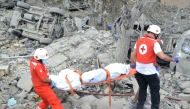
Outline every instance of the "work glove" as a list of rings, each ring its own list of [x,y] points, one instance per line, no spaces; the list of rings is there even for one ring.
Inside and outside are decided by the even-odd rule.
[[[157,42],[162,45],[163,45],[163,41],[158,39]]]
[[[159,67],[157,65],[156,67],[156,71],[159,71]]]
[[[56,86],[55,85],[55,83],[52,79],[51,86],[52,87]]]
[[[133,69],[136,69],[136,65],[131,65],[132,70]]]
[[[178,63],[179,61],[178,57],[175,57],[174,60],[174,62]]]

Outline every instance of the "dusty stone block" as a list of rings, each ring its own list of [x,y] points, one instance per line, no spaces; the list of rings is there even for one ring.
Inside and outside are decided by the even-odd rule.
[[[19,80],[17,84],[17,88],[18,87],[29,92],[32,88],[33,86],[31,79],[31,76],[29,72],[27,72],[23,74]]]
[[[22,64],[25,60],[22,58],[18,58],[17,60],[18,64]]]
[[[188,94],[190,94],[190,88],[187,88],[183,90],[183,93]]]
[[[72,109],[72,107],[67,101],[66,103],[62,103],[62,105],[63,105],[65,109]]]
[[[10,95],[6,94],[3,94],[2,96],[7,102],[10,98]]]
[[[167,95],[169,93],[167,91],[160,89],[160,94]]]
[[[189,105],[187,101],[181,101],[182,109],[188,109],[189,107]]]
[[[184,100],[190,100],[190,94],[179,94],[179,98],[183,99]]]
[[[171,79],[171,74],[164,74],[165,79]]]
[[[85,103],[84,102],[81,106],[81,109],[92,109],[90,105],[91,104]]]
[[[79,99],[80,102],[83,103],[81,102],[91,103],[95,101],[97,99],[92,95],[87,95],[89,96],[85,96]]]
[[[77,101],[78,103],[79,96],[76,94],[73,95],[75,96],[68,96],[66,100],[67,101],[74,105],[76,105]]]
[[[188,87],[190,88],[190,83],[189,85],[190,81],[186,81],[182,83],[179,87],[182,89],[184,89]]]
[[[4,75],[9,73],[9,69],[10,69],[9,65],[0,65],[0,76],[4,76]]]
[[[61,54],[57,54],[53,56],[48,59],[48,65],[54,67],[55,67],[63,63],[65,62],[63,61],[67,60],[67,57],[65,55]]]

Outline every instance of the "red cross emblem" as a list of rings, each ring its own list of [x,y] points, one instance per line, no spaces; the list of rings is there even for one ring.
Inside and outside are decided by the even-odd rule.
[[[141,55],[142,53],[142,55],[146,53],[147,51],[147,45],[145,44],[141,44],[139,47],[139,51]]]
[[[143,47],[145,46],[141,47],[142,52],[146,49]]]

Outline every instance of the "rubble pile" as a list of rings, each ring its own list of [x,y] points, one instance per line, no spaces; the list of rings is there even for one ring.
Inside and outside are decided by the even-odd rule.
[[[0,105],[1,109],[35,109],[40,100],[39,96],[34,92],[30,77],[29,64],[29,57],[31,57],[35,49],[39,47],[44,47],[48,52],[50,57],[49,57],[47,66],[48,66],[50,74],[58,74],[62,70],[67,68],[75,70],[78,70],[83,73],[84,72],[100,68],[103,68],[110,63],[114,63],[114,59],[116,44],[116,40],[109,31],[102,30],[98,30],[92,26],[84,29],[80,29],[80,31],[74,30],[70,27],[66,27],[72,30],[68,32],[62,37],[53,41],[51,44],[47,45],[39,44],[38,41],[22,37],[17,36],[13,34],[9,34],[8,32],[7,26],[11,18],[12,10],[4,10],[0,19],[1,23],[0,38]],[[85,86],[80,88],[77,90],[89,93],[97,93],[97,95],[90,94],[92,95],[76,92],[73,97],[69,91],[65,91],[54,88],[53,89],[59,98],[66,109],[103,109],[107,108],[116,109],[128,109],[129,104],[133,97],[127,96],[111,96],[111,107],[109,107],[109,100],[108,96],[101,96],[101,94],[108,94],[108,88],[107,84],[95,84],[97,85]],[[168,67],[161,67],[160,72],[160,87],[161,85],[160,93],[161,97],[160,108],[163,109],[190,109],[189,101],[190,103],[190,77],[185,76],[180,72],[171,72]],[[134,75],[111,83],[112,94],[134,94],[138,89],[138,85],[135,80]],[[178,24],[169,24],[161,28],[165,30],[163,36],[171,37],[174,34],[180,35],[184,31],[189,28],[188,22],[190,19],[189,14],[182,15],[179,13],[181,17],[177,16],[176,19]],[[150,93],[147,97],[146,105],[150,108]],[[162,13],[168,13],[172,16],[176,15],[176,8],[171,13],[168,11]],[[185,11],[189,12],[187,8],[179,11]],[[175,30],[172,29],[179,28],[179,31]]]

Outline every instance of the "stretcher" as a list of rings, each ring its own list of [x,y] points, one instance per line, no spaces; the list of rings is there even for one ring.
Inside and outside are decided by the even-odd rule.
[[[82,85],[87,86],[97,84],[101,84],[106,83],[108,84],[108,88],[109,104],[111,107],[111,88],[110,86],[111,82],[125,78],[133,75],[136,73],[136,69],[134,69],[130,68],[130,65],[127,65],[119,63],[115,63],[111,64],[102,69],[93,70],[88,72],[81,73],[80,71],[76,70],[65,69],[60,72],[59,75],[50,75],[50,77],[55,83],[55,87],[61,90],[69,90],[71,91],[71,95],[74,95],[74,93],[78,87],[79,88]]]

